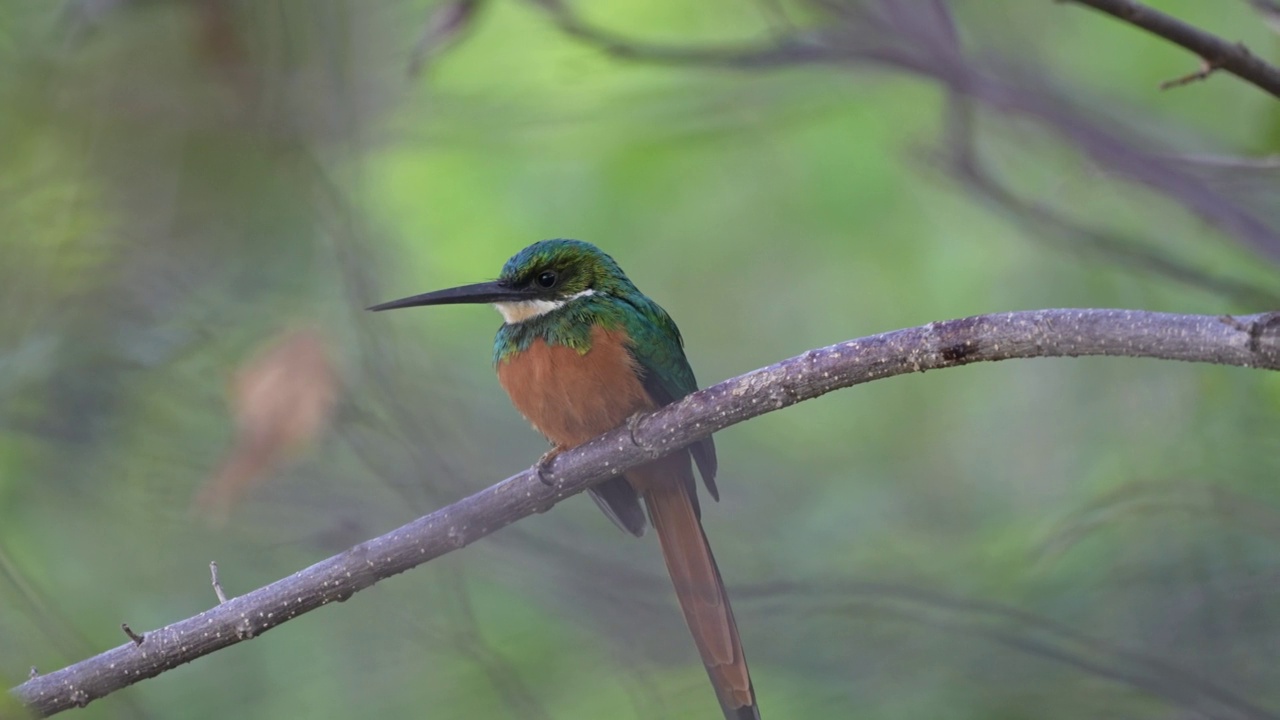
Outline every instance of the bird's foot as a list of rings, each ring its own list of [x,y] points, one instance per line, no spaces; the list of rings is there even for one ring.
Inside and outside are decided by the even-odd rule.
[[[550,466],[556,457],[568,448],[563,446],[557,445],[543,454],[535,464],[534,467],[538,479],[545,485],[552,487],[555,485],[555,480],[550,471]]]
[[[632,444],[638,447],[643,447],[641,443],[637,438],[636,435],[640,422],[646,417],[647,413],[643,411],[638,411],[627,418],[626,424]]]

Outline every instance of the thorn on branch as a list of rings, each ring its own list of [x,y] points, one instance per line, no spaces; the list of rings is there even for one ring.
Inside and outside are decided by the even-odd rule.
[[[210,561],[211,583],[217,598],[220,604],[226,603],[228,599],[223,589],[220,584],[217,561]]]
[[[40,674],[36,666],[30,666],[28,678],[33,679],[37,678]]]
[[[1223,323],[1236,330],[1244,332],[1249,332],[1251,324],[1245,323],[1230,315],[1223,315],[1220,319]]]
[[[1163,82],[1159,86],[1160,90],[1167,90],[1187,85],[1195,82],[1204,80],[1221,67],[1221,61],[1202,58],[1201,65],[1199,69],[1189,74]]]
[[[135,633],[127,623],[121,623],[121,627],[125,634],[137,645],[142,645],[145,639],[145,634],[141,634]]]

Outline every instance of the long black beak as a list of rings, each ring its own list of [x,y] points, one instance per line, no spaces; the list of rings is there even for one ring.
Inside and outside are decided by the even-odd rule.
[[[451,304],[482,304],[504,302],[511,302],[528,299],[527,293],[509,288],[497,282],[484,282],[425,293],[372,306],[366,309],[373,311],[380,311],[420,306]]]

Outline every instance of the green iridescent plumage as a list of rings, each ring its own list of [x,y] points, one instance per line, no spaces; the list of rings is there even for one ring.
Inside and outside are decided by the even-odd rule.
[[[592,244],[576,240],[559,239],[538,242],[524,249],[506,263],[498,281],[518,287],[534,282],[544,272],[555,272],[558,278],[557,296],[564,305],[520,323],[502,325],[495,339],[494,358],[495,364],[527,348],[539,337],[549,344],[565,345],[583,353],[588,351],[592,326],[601,326],[609,330],[622,329],[631,340],[631,351],[644,371],[657,376],[671,399],[677,399],[697,389],[696,381],[683,350],[683,340],[678,328],[665,310],[640,292],[611,257]]]
[[[581,353],[589,352],[592,328],[599,325],[608,330],[623,330],[629,341],[627,347],[642,375],[641,381],[657,405],[669,404],[697,390],[697,382],[684,352],[681,332],[664,309],[640,292],[610,256],[592,244],[578,240],[560,239],[536,242],[515,255],[505,265],[497,283],[510,288],[529,288],[552,272],[556,283],[544,294],[547,311],[517,323],[505,323],[496,334],[493,357],[496,365],[529,348],[535,340],[571,347]],[[714,480],[716,461],[713,443],[709,437],[690,448],[711,494],[718,499]]]

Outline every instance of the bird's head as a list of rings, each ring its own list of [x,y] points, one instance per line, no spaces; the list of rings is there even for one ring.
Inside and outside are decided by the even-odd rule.
[[[377,311],[419,306],[469,303],[494,305],[508,324],[519,323],[558,309],[571,302],[598,294],[618,294],[635,291],[634,286],[611,257],[592,244],[580,240],[556,239],[537,242],[523,249],[506,262],[497,280],[431,292],[373,306],[370,310]]]

